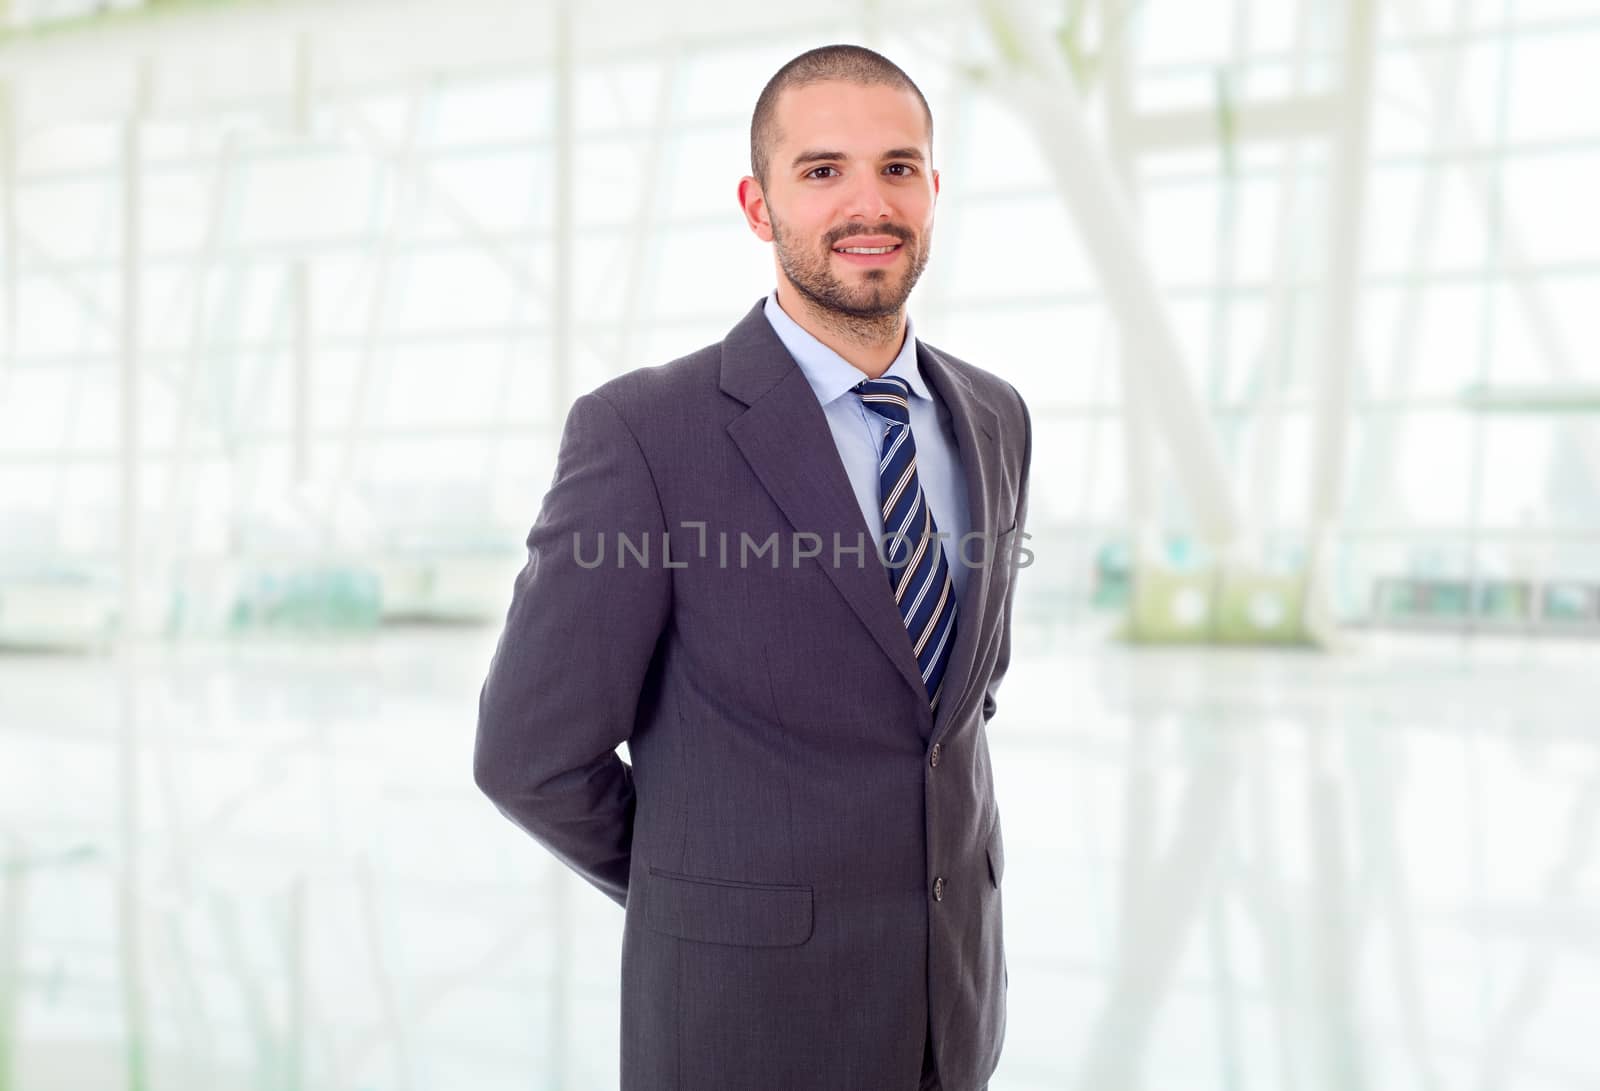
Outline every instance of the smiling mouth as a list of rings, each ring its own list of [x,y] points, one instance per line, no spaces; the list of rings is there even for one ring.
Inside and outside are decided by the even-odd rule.
[[[901,248],[901,243],[887,246],[867,247],[852,246],[834,247],[834,252],[844,254],[875,255],[889,254]]]

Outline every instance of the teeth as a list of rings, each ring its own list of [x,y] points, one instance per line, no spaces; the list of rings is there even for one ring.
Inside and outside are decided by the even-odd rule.
[[[847,253],[866,254],[881,254],[890,252],[897,248],[898,244],[895,245],[871,248],[867,247],[853,247],[837,248],[839,252]]]

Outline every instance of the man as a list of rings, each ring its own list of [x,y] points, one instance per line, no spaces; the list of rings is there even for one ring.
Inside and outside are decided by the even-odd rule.
[[[664,366],[631,371],[576,399],[565,424],[554,479],[528,538],[528,554],[480,700],[474,776],[500,810],[626,910],[622,956],[622,1088],[631,1091],[979,1091],[996,1068],[1004,1035],[1006,983],[1000,893],[1004,856],[985,731],[1010,654],[1010,620],[1031,449],[1029,413],[1010,384],[913,338],[904,305],[928,258],[939,173],[931,169],[932,119],[921,93],[897,66],[869,50],[835,45],[801,55],[776,73],[752,117],[752,172],[737,190],[749,228],[774,248],[777,284],[720,342]],[[627,740],[631,766],[614,753]]]

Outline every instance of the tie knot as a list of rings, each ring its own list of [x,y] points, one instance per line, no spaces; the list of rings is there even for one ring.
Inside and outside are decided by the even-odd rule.
[[[891,422],[904,425],[909,423],[909,384],[903,379],[896,377],[884,377],[876,379],[866,379],[856,385],[853,389],[867,407]]]

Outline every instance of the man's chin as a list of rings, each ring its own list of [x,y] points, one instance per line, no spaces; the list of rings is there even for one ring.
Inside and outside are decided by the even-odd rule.
[[[897,282],[893,283],[878,271],[868,271],[858,283],[845,292],[847,305],[853,310],[859,311],[864,317],[896,312],[908,293],[900,291],[902,285]]]
[[[876,296],[868,297],[852,296],[851,298],[834,301],[833,309],[842,314],[861,319],[874,319],[893,315],[899,311],[901,304],[886,296]]]
[[[899,292],[892,293],[884,292],[878,294],[869,300],[865,300],[860,308],[862,317],[884,317],[898,313],[904,305],[907,296]]]
[[[808,287],[802,282],[796,282],[802,296],[809,298],[813,304],[841,316],[865,320],[878,319],[898,314],[909,293],[900,291],[901,286],[882,277],[880,271],[867,270],[867,278],[850,283],[835,279],[830,284]]]

